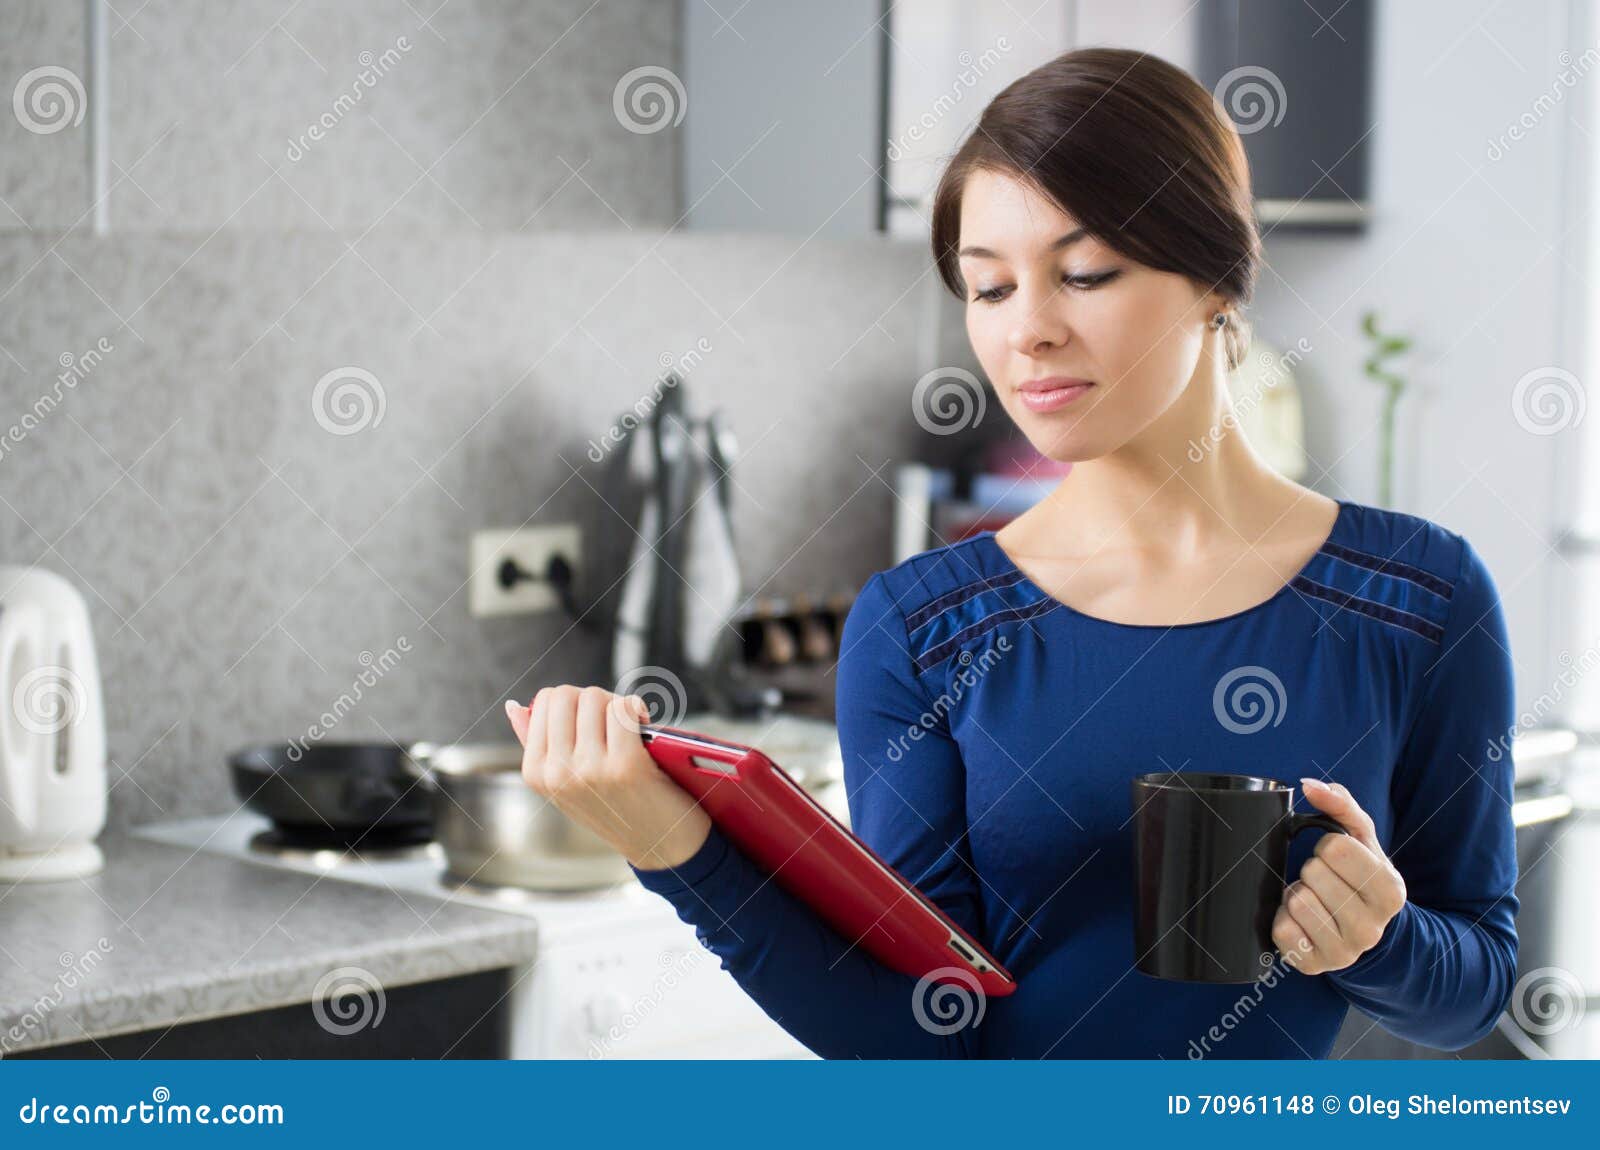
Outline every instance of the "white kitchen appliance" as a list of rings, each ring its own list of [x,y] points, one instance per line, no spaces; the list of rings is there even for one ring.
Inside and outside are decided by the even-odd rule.
[[[404,901],[425,896],[536,919],[538,926],[537,954],[533,962],[513,969],[505,1006],[509,1016],[509,1057],[516,1059],[580,1059],[815,1058],[810,1051],[771,1020],[743,990],[668,903],[633,879],[590,891],[545,892],[459,883],[445,876],[444,853],[436,842],[401,850],[365,852],[279,848],[266,817],[242,809],[229,816],[175,820],[134,828],[135,837],[320,876],[326,881],[352,882],[389,890]],[[427,905],[414,905],[419,933],[429,930]]]
[[[107,800],[106,737],[102,690],[86,604],[81,594],[64,578],[38,567],[0,566],[0,883],[65,879],[99,872],[104,862],[95,840],[105,824]]]

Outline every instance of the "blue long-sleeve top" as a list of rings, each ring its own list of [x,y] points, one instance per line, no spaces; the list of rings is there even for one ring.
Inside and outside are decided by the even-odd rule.
[[[918,979],[893,971],[839,935],[717,830],[679,867],[634,871],[643,885],[667,898],[748,994],[787,1031],[822,1057],[1318,1058],[1327,1056],[1351,1003],[1398,1036],[1452,1050],[1485,1036],[1509,1000],[1516,962],[1516,874],[1509,745],[1514,718],[1512,663],[1497,590],[1481,558],[1462,536],[1420,518],[1344,501],[1327,541],[1295,577],[1268,600],[1224,618],[1172,626],[1122,624],[1089,616],[1054,600],[1014,565],[989,532],[911,558],[869,579],[846,618],[837,673],[837,718],[852,829],[994,955],[1019,982],[1013,995],[968,1003],[917,1001]],[[1297,786],[1302,775],[1343,783],[1376,823],[1378,838],[1406,883],[1408,900],[1374,947],[1346,969],[1309,977],[1278,963],[1255,986],[1164,981],[1135,970],[1130,778],[1165,769],[1251,773]],[[1287,877],[1294,878],[1322,832],[1306,832],[1291,843]]]

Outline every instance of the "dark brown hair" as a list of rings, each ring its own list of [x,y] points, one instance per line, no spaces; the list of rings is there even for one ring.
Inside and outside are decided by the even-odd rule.
[[[1238,133],[1209,91],[1181,69],[1161,59],[1130,50],[1095,48],[1069,51],[1013,82],[991,101],[942,174],[931,213],[933,254],[942,280],[959,297],[967,295],[958,264],[962,189],[973,170],[986,169],[1025,179],[1101,242],[1145,266],[1183,275],[1238,307],[1249,302],[1260,262],[1260,241],[1253,212],[1248,165]],[[1249,344],[1246,323],[1230,307],[1225,344],[1229,369],[1238,366]]]

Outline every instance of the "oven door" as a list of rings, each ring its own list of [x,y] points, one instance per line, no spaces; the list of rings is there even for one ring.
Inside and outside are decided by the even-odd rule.
[[[541,1059],[724,1059],[815,1058],[810,1051],[770,1019],[721,966],[720,960],[700,943],[691,926],[676,920],[605,932],[551,947],[517,980],[511,998],[511,1057]]]

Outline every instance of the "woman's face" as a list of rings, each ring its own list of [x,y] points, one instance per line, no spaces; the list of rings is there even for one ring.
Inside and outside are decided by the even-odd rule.
[[[1222,304],[1220,298],[1201,292],[1189,278],[1140,265],[1078,229],[1075,221],[1033,187],[1009,175],[981,169],[970,174],[963,189],[960,228],[960,268],[967,287],[966,320],[971,346],[1007,412],[1041,454],[1059,461],[1081,461],[1106,455],[1126,444],[1168,410],[1190,383],[1205,347],[1209,320]],[[1049,378],[1078,381],[1078,386],[1042,392],[1024,385]]]

